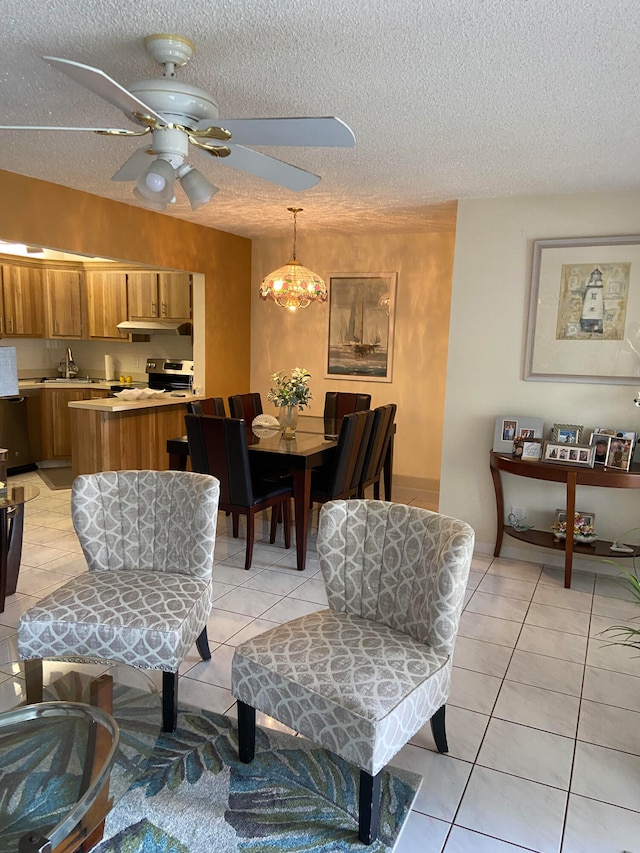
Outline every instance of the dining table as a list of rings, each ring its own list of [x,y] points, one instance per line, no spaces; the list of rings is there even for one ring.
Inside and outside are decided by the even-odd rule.
[[[250,459],[261,465],[279,468],[292,476],[296,542],[296,566],[299,571],[305,570],[311,500],[311,483],[312,471],[331,464],[335,454],[340,424],[336,421],[319,416],[303,415],[299,419],[294,439],[283,438],[280,426],[247,428],[247,436]],[[169,468],[173,470],[186,470],[189,454],[187,435],[167,440],[167,451],[169,455]],[[391,500],[393,449],[393,436],[384,462],[384,495],[386,500]]]

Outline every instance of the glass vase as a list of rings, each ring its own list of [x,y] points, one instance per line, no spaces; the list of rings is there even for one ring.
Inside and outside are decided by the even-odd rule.
[[[279,410],[279,415],[278,417],[283,439],[294,439],[296,436],[296,431],[298,420],[298,406],[281,406]]]

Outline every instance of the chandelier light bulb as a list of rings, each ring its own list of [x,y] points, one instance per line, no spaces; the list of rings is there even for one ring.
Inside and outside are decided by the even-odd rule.
[[[165,177],[155,172],[151,172],[146,174],[145,181],[147,186],[151,191],[156,192],[160,192],[166,187],[166,182]]]

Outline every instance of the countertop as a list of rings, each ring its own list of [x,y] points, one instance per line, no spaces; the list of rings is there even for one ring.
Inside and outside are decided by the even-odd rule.
[[[80,381],[76,380],[68,381],[63,381],[43,382],[39,379],[28,379],[24,380],[19,380],[19,390],[28,390],[42,388],[49,388],[68,389],[72,388],[85,389],[108,390],[115,384],[118,383],[114,380],[108,382],[104,380],[92,381]]]
[[[69,402],[67,407],[93,411],[111,413],[121,412],[183,404],[194,401],[205,399],[205,395],[197,395],[179,392],[180,396],[169,393],[163,396],[144,400],[125,400],[115,397],[91,400]],[[94,384],[88,387],[95,387]]]

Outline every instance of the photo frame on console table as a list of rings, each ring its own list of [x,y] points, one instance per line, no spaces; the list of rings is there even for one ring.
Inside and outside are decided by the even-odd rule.
[[[507,415],[500,415],[495,418],[493,447],[493,451],[512,455],[514,439],[523,437],[529,439],[542,439],[544,428],[544,420],[527,416]]]
[[[640,332],[635,318],[640,315],[640,235],[534,240],[524,375],[524,380],[612,384],[636,384],[640,377]]]
[[[569,444],[562,442],[547,441],[544,445],[542,461],[554,464],[575,465],[592,468],[594,466],[595,446],[584,444]]]
[[[328,278],[329,303],[327,315],[325,378],[380,382],[391,382],[392,378],[397,272],[384,273],[329,273]]]

